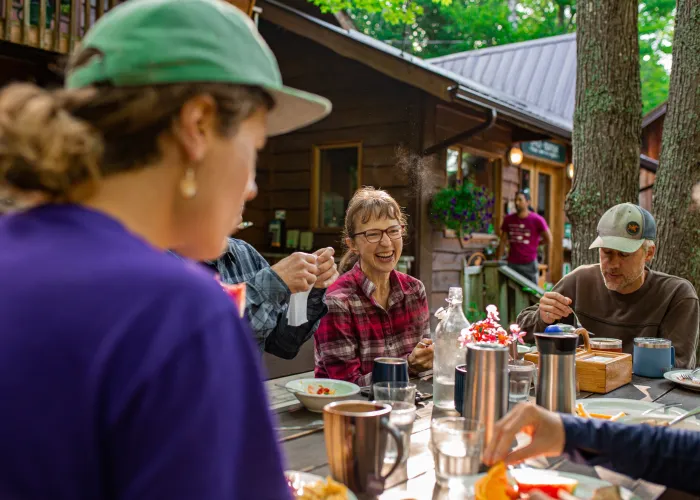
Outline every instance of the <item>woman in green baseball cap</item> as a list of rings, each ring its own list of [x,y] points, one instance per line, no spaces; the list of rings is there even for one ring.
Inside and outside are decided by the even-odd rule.
[[[33,205],[0,218],[0,318],[0,443],[0,497],[28,500],[125,499],[281,499],[289,496],[252,338],[219,285],[201,269],[165,254],[168,248],[197,261],[218,257],[223,240],[240,223],[243,203],[255,196],[255,157],[269,136],[298,128],[324,117],[331,109],[326,99],[284,87],[273,55],[245,14],[221,0],[132,0],[111,11],[95,25],[69,60],[65,89],[50,92],[25,83],[11,86],[0,92],[0,193],[18,206]]]

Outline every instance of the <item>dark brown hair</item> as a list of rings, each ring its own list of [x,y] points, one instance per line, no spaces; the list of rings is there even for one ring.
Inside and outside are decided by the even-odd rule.
[[[355,227],[358,222],[365,224],[372,218],[381,219],[397,219],[401,225],[406,225],[406,216],[397,201],[386,191],[372,187],[363,187],[354,194],[349,203],[345,216],[345,223],[343,233],[343,245],[347,247],[339,265],[339,274],[344,273],[351,269],[359,259],[359,255],[348,248],[345,243],[346,238],[352,239],[356,231]]]
[[[159,136],[170,130],[184,104],[196,95],[210,95],[216,104],[219,132],[226,135],[234,134],[239,124],[261,108],[271,109],[275,103],[269,95],[261,88],[221,83],[189,83],[132,87],[99,86],[81,89],[48,91],[31,84],[12,84],[0,92],[0,190],[19,193],[42,192],[51,201],[67,200],[76,186],[85,185],[91,186],[102,177],[142,167],[160,158]],[[85,62],[86,58],[76,57],[71,64],[75,66]]]

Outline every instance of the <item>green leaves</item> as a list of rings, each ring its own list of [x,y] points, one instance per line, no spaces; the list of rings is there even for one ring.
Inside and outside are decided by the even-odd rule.
[[[483,186],[478,186],[471,180],[465,180],[462,184],[452,187],[445,188],[437,192],[433,197],[429,213],[431,220],[435,225],[460,232],[467,236],[475,232],[486,232],[491,222],[494,205],[493,195]]]
[[[420,2],[415,2],[408,0],[308,0],[312,3],[320,7],[323,12],[337,12],[341,11],[362,12],[367,16],[377,15],[385,22],[392,26],[403,24],[412,24],[416,22],[418,17],[424,14],[424,4],[431,4],[433,3],[445,6],[449,6],[453,0],[431,0]],[[365,31],[362,27],[360,31]]]
[[[330,0],[309,0],[326,12],[347,11],[360,31],[402,50],[426,58],[573,32],[576,28],[576,0]],[[675,11],[675,0],[639,0],[639,19],[640,70],[642,81],[642,95],[645,113],[667,99],[668,92],[671,48]]]

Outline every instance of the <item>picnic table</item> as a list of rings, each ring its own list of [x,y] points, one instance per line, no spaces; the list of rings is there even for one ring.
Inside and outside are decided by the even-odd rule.
[[[387,480],[385,492],[378,499],[385,500],[431,499],[436,500],[451,499],[450,491],[436,487],[433,458],[428,448],[430,437],[430,423],[432,418],[458,413],[439,410],[430,401],[423,407],[418,409],[412,433],[409,459]],[[641,401],[651,401],[663,404],[670,403],[681,403],[683,409],[689,411],[700,406],[700,393],[688,390],[664,379],[655,379],[633,376],[632,382],[607,394],[595,394],[581,391],[578,395],[578,399],[597,398],[618,398]],[[327,460],[323,430],[277,430],[284,450],[288,469],[316,474],[324,477],[330,474]],[[562,457],[554,459],[535,459],[527,465],[546,469],[571,472],[601,479],[625,487],[644,500],[683,500],[700,498],[641,481],[636,481],[606,469],[573,463]],[[312,378],[314,373],[309,372],[294,376],[269,380],[267,386],[272,408],[277,415],[277,426],[282,427],[296,426],[303,427],[323,418],[322,414],[309,412],[291,395],[283,388],[287,381],[297,378]],[[432,376],[414,380],[420,392],[432,393]]]

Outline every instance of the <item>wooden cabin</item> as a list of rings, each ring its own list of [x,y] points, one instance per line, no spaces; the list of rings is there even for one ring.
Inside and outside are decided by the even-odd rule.
[[[334,109],[328,118],[303,130],[271,139],[261,155],[258,167],[258,196],[246,209],[244,218],[255,224],[236,235],[254,245],[271,262],[293,251],[271,248],[267,227],[279,211],[285,211],[286,229],[313,234],[313,249],[331,245],[341,252],[342,215],[355,188],[366,184],[388,190],[406,209],[409,217],[408,239],[404,247],[404,269],[424,282],[433,312],[443,305],[450,286],[461,286],[465,258],[481,259],[487,247],[495,243],[495,235],[479,234],[460,244],[459,238],[429,223],[428,208],[433,192],[468,175],[489,188],[496,199],[493,225],[498,227],[511,199],[520,185],[519,169],[509,165],[508,152],[514,144],[542,141],[568,145],[571,132],[524,106],[516,106],[499,93],[359,33],[273,0],[259,0],[258,30],[277,56],[285,84],[322,95],[333,101]],[[311,341],[293,363],[267,358],[269,372],[278,376],[313,364]],[[564,165],[551,169],[553,177],[547,196],[563,197],[568,189]],[[531,161],[538,172],[550,172],[546,158]],[[558,280],[563,266],[560,260],[552,266],[551,279]],[[563,235],[564,218],[555,216],[550,222]],[[557,255],[563,255],[560,241]]]
[[[642,158],[649,167],[640,171],[640,206],[650,211],[652,208],[652,197],[657,168],[661,153],[663,126],[667,109],[667,102],[665,102],[650,111],[643,117],[642,124]]]

